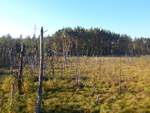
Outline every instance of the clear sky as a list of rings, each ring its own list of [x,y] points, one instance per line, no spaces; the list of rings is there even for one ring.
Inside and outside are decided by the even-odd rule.
[[[95,27],[99,27],[113,32],[127,34],[133,37],[139,37],[143,36],[146,37],[150,37],[150,0],[0,0],[0,36],[10,33],[14,37],[19,37],[20,34],[23,34],[23,37],[34,34],[34,26],[36,23],[37,31],[37,35],[39,34],[40,26],[42,26],[49,31],[45,35],[49,34],[53,34],[55,31],[64,27],[72,27],[81,26],[86,28]]]

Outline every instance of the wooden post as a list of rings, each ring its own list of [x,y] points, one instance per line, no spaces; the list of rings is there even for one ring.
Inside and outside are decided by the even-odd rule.
[[[41,108],[42,96],[42,89],[43,75],[43,63],[44,59],[43,48],[43,27],[41,27],[41,31],[40,44],[40,63],[39,76],[38,90],[37,102],[36,109],[36,113],[40,113],[41,112]]]

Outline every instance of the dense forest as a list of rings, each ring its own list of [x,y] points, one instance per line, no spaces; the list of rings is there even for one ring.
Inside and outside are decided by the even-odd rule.
[[[97,28],[86,29],[81,27],[71,28],[67,27],[69,28],[64,28],[59,30],[52,35],[53,36],[48,36],[44,37],[45,56],[46,55],[59,54],[63,54],[71,56],[135,56],[146,55],[150,54],[150,39],[148,38],[136,38],[134,39],[127,35],[123,35],[111,32],[103,29]],[[8,66],[12,65],[14,66],[19,63],[17,63],[17,58],[19,58],[19,53],[21,45],[24,45],[25,49],[24,54],[25,58],[25,63],[30,63],[34,64],[36,63],[38,58],[39,42],[39,37],[35,37],[35,35],[32,37],[20,38],[11,37],[10,35],[8,35],[0,37],[0,65],[3,66]]]

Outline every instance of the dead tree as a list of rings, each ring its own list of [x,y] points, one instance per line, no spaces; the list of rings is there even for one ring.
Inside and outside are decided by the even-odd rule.
[[[24,49],[24,45],[22,43],[21,47],[20,56],[20,64],[19,68],[18,81],[18,90],[19,94],[22,94],[23,93],[22,88],[23,76],[22,78],[23,74],[23,63]]]
[[[79,70],[80,61],[78,51],[78,43],[76,39],[76,58],[77,56],[76,63],[77,63],[76,66],[76,85],[79,86],[80,84],[80,68]]]
[[[11,86],[10,99],[10,113],[13,113],[13,108],[14,110],[15,103],[14,98],[15,100],[15,94],[17,90],[17,88],[15,84],[15,81],[12,81]]]
[[[119,61],[119,68],[120,66],[119,71],[119,82],[118,80],[119,84],[119,89],[118,90],[120,91],[118,91],[120,95],[122,91],[122,85],[121,87],[122,83],[121,85],[122,79],[122,66],[121,68],[122,64],[121,61],[122,61],[120,56]]]
[[[9,53],[9,62],[10,68],[9,67],[10,70],[11,75],[12,73],[12,65],[13,67],[12,58],[12,48],[10,48]]]
[[[65,62],[64,58],[65,60],[64,56],[65,57],[63,53],[63,55],[61,67],[61,79],[64,79],[64,75],[65,67]]]
[[[36,109],[36,113],[40,113],[41,112],[41,108],[42,96],[42,89],[43,75],[43,63],[44,59],[43,48],[43,27],[41,27],[41,31],[40,44],[40,63],[39,76],[38,90],[37,101]]]
[[[67,34],[66,33],[62,36],[64,37],[61,37],[62,48],[62,52],[60,52],[61,60],[61,64],[62,62],[61,67],[61,79],[64,79],[64,74],[66,63],[66,57],[68,54],[68,52],[70,48],[70,42],[69,44],[70,41]]]
[[[51,63],[52,75],[52,79],[54,79],[55,75],[55,57],[54,52],[51,59]]]

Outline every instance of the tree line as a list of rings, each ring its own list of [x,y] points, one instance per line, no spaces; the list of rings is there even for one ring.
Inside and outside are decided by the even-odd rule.
[[[62,55],[58,53],[62,53],[63,55],[76,56],[132,56],[149,55],[150,53],[150,38],[144,38],[144,37],[132,39],[130,36],[114,33],[100,28],[96,28],[86,29],[81,27],[71,28],[67,27],[69,28],[64,28],[57,31],[51,36],[48,36],[44,37],[44,55],[50,55],[55,54]],[[17,66],[18,62],[19,54],[21,47],[22,43],[25,46],[24,61],[29,64],[35,64],[39,63],[37,62],[39,58],[39,37],[35,37],[35,35],[32,37],[20,38],[14,38],[9,35],[4,36],[0,37],[0,66]]]

